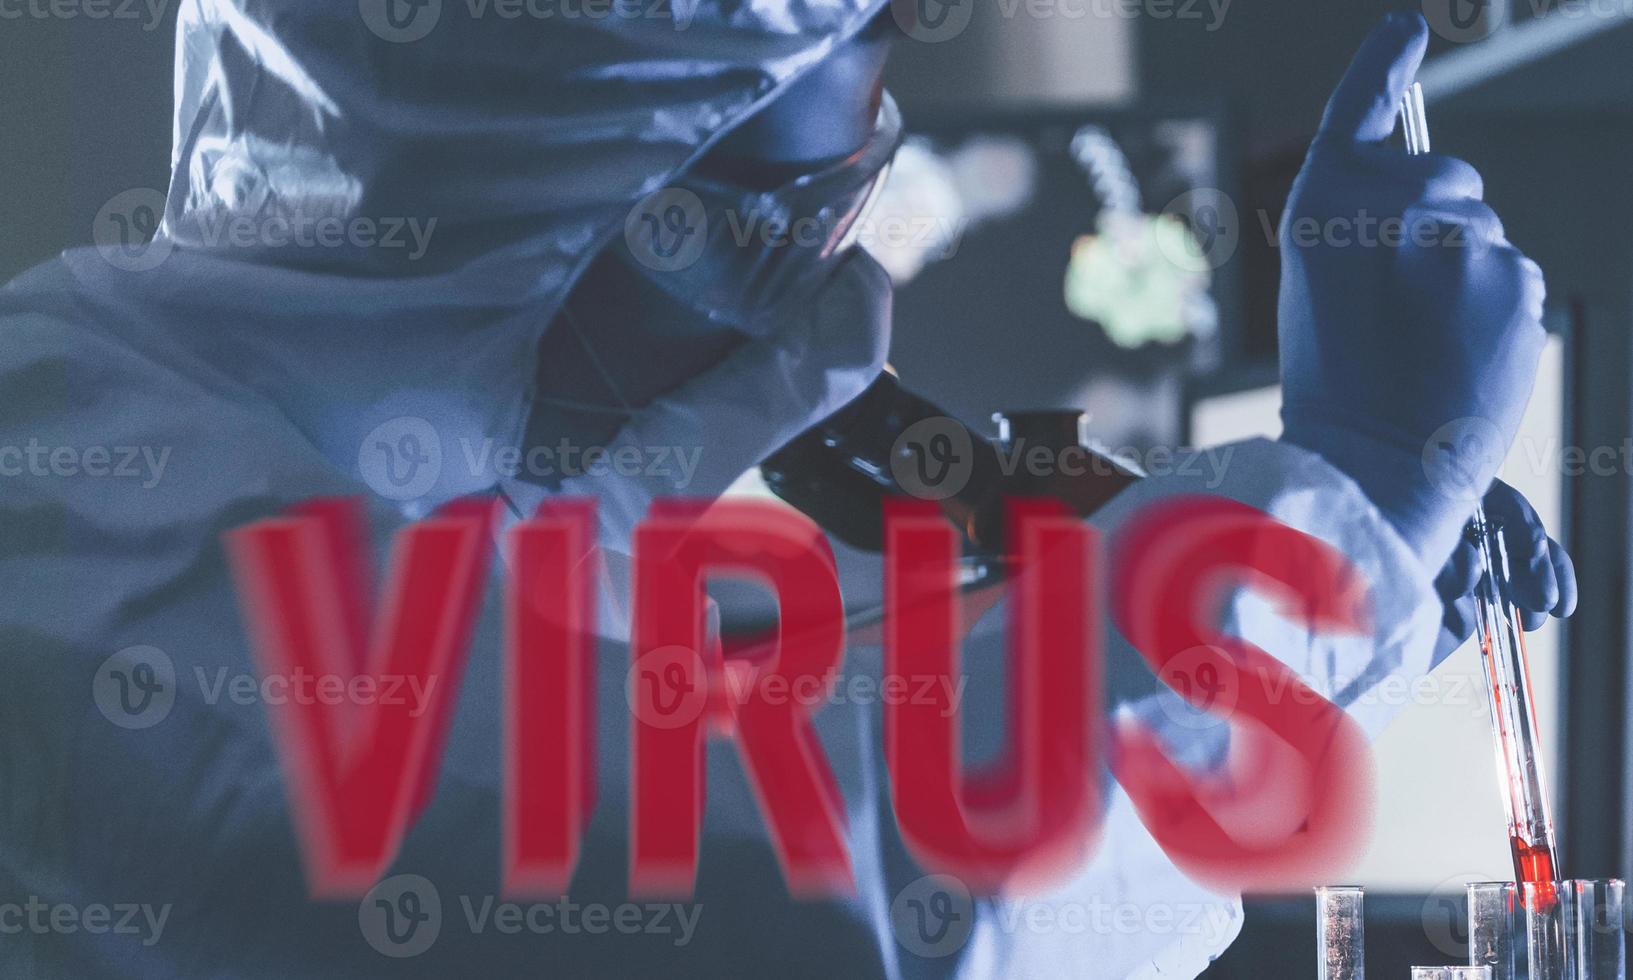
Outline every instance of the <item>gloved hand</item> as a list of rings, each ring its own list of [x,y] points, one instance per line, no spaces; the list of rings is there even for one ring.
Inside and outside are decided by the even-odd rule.
[[[1352,477],[1430,569],[1441,569],[1515,436],[1532,387],[1544,336],[1541,319],[1544,284],[1539,268],[1508,242],[1496,214],[1482,202],[1482,179],[1468,163],[1439,154],[1412,156],[1388,145],[1400,99],[1426,51],[1426,27],[1418,15],[1391,14],[1365,41],[1333,95],[1289,199],[1281,230],[1283,268],[1279,306],[1284,439],[1315,452]]]
[[[1501,525],[1510,565],[1508,598],[1515,604],[1526,631],[1538,629],[1550,615],[1564,619],[1573,613],[1577,602],[1577,586],[1573,562],[1559,542],[1549,537],[1534,509],[1517,490],[1497,479],[1482,502],[1488,517]],[[1462,539],[1434,583],[1445,608],[1441,631],[1432,662],[1437,665],[1470,638],[1476,627],[1474,591],[1480,577],[1476,546],[1468,538]]]

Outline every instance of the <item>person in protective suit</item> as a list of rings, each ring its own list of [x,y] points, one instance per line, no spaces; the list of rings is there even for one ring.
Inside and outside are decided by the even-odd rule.
[[[889,339],[890,282],[850,236],[898,141],[902,122],[878,83],[890,21],[880,0],[675,0],[580,17],[502,17],[482,5],[188,0],[179,12],[173,176],[151,244],[111,234],[29,272],[0,292],[0,445],[39,450],[0,479],[0,800],[0,909],[0,973],[37,978],[544,975],[991,977],[1196,975],[1239,931],[1242,906],[1178,872],[1113,784],[1095,857],[1037,904],[1195,908],[1194,927],[1033,931],[1007,924],[1001,903],[971,898],[956,944],[927,947],[902,934],[891,908],[924,879],[893,830],[875,707],[831,704],[816,719],[843,798],[857,894],[823,901],[791,900],[731,744],[712,742],[696,898],[625,933],[564,928],[499,929],[502,561],[485,589],[432,793],[382,887],[412,890],[426,930],[414,938],[378,924],[375,904],[311,900],[265,705],[223,693],[257,672],[222,535],[315,498],[361,498],[378,569],[394,535],[445,502],[477,494],[502,501],[510,524],[559,496],[594,496],[606,558],[599,798],[570,895],[579,906],[624,904],[628,766],[620,597],[631,528],[658,495],[718,496],[737,476],[854,397],[881,371]],[[1436,427],[1462,417],[1488,418],[1505,448],[1527,400],[1540,342],[1541,280],[1479,210],[1478,178],[1455,160],[1411,161],[1382,146],[1391,109],[1425,48],[1422,22],[1397,17],[1367,41],[1330,108],[1289,212],[1325,214],[1376,206],[1476,226],[1490,248],[1456,257],[1290,245],[1282,315],[1289,436],[1241,445],[1224,485],[1205,491],[1247,503],[1342,550],[1373,586],[1373,632],[1346,638],[1293,631],[1245,594],[1228,604],[1226,627],[1268,650],[1376,733],[1388,714],[1364,695],[1390,676],[1418,677],[1467,633],[1468,558],[1456,538],[1475,501],[1436,492],[1414,454]],[[1568,562],[1514,494],[1496,486],[1512,512],[1520,599],[1533,613],[1567,612],[1575,593]],[[1109,697],[1206,762],[1215,755],[1174,719],[1169,693],[1119,637],[1107,635]],[[552,466],[504,466],[498,449],[667,447],[687,465],[617,473],[552,457]],[[783,246],[734,240],[726,214],[819,218],[825,235]],[[1142,479],[1092,518],[1109,533],[1149,502],[1204,489],[1180,475]],[[996,697],[998,657],[971,657],[970,699]],[[81,928],[35,927],[39,909],[68,908]],[[846,671],[878,671],[877,649],[850,650]],[[1475,457],[1469,482],[1484,490],[1496,465]],[[92,907],[139,911],[92,928]],[[1396,362],[1403,336],[1434,355]]]

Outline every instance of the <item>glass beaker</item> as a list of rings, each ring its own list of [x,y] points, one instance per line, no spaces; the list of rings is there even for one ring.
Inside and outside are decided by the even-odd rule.
[[[1318,980],[1364,980],[1364,924],[1363,913],[1364,895],[1362,887],[1336,886],[1316,888],[1318,919]]]
[[[1626,939],[1622,921],[1624,885],[1617,879],[1577,879],[1561,883],[1560,893],[1567,939],[1576,971],[1573,980],[1626,980]]]
[[[1526,882],[1520,885],[1526,928],[1526,965],[1528,980],[1574,980],[1577,975],[1573,944],[1567,940],[1568,915],[1563,883],[1549,881]]]
[[[1517,928],[1519,904],[1517,888],[1513,882],[1475,882],[1467,885],[1467,910],[1470,965],[1489,967],[1492,980],[1525,980],[1520,970],[1519,939],[1523,932]]]

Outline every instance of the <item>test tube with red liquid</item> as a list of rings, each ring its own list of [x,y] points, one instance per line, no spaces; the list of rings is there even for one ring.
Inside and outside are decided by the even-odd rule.
[[[1508,596],[1509,566],[1501,528],[1477,507],[1467,531],[1477,550],[1481,574],[1476,590],[1477,626],[1496,747],[1496,760],[1503,793],[1516,878],[1532,921],[1530,980],[1547,980],[1563,969],[1565,937],[1554,884],[1557,873],[1555,838],[1540,748],[1522,623]],[[1400,109],[1407,153],[1428,153],[1430,146],[1421,87],[1415,83],[1407,91]]]
[[[1530,980],[1546,980],[1565,975],[1565,932],[1557,894],[1554,833],[1537,733],[1523,627],[1501,584],[1506,582],[1509,565],[1500,527],[1477,512],[1467,531],[1476,543],[1483,572],[1476,594],[1477,628],[1494,732],[1497,766],[1506,791],[1503,795],[1516,878],[1530,924]]]

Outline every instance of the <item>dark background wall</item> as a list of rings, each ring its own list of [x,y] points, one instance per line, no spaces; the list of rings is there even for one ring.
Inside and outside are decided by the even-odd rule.
[[[139,20],[68,20],[23,18],[0,21],[0,162],[0,280],[6,280],[69,245],[90,242],[92,222],[101,205],[122,190],[135,187],[165,188],[169,171],[171,84],[176,0],[169,0],[161,19],[150,31],[145,10]]]

